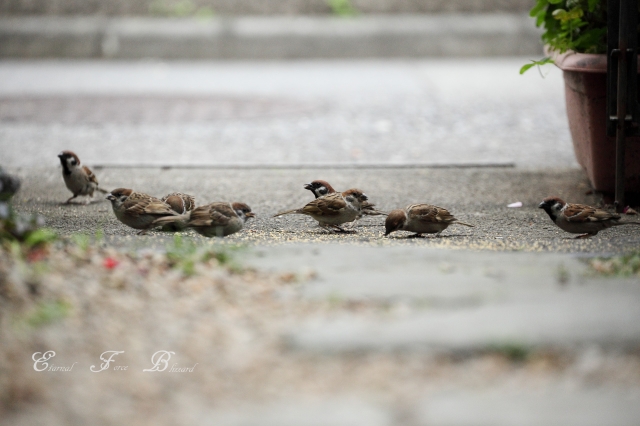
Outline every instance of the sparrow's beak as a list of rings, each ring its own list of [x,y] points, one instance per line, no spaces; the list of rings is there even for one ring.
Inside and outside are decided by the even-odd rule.
[[[368,199],[368,197],[364,194],[362,194],[361,198],[360,196],[361,201],[367,201]]]
[[[245,214],[245,217],[250,218],[255,218],[256,216],[253,212],[249,212]]]
[[[547,205],[546,204],[545,202],[541,202],[538,206],[538,208],[543,208]]]
[[[117,198],[115,197],[111,194],[110,194],[106,196],[106,199],[110,201],[113,201]]]
[[[305,189],[313,191],[313,186],[310,184],[305,184],[304,187]]]

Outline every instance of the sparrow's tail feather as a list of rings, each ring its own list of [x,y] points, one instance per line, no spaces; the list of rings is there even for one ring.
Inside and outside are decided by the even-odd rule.
[[[157,219],[152,223],[151,227],[163,226],[170,224],[175,224],[181,226],[182,228],[186,227],[186,223],[189,221],[190,215],[190,211],[189,213],[180,215],[170,216],[164,216]]]
[[[291,210],[290,210],[278,213],[272,217],[275,217],[273,218],[280,216],[288,214],[298,214],[300,213],[300,209],[293,209]]]
[[[361,211],[363,214],[372,216],[379,215],[383,215],[388,216],[389,213],[373,209],[362,209]]]
[[[470,227],[476,227],[473,225],[462,222],[456,220],[456,221],[452,223],[455,224],[461,225],[465,226]]]
[[[110,192],[99,187],[97,188],[96,189],[96,190],[104,194],[106,194]]]

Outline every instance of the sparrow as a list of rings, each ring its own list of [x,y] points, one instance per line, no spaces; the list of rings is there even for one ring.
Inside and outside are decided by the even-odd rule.
[[[579,234],[576,238],[587,238],[595,235],[600,231],[614,226],[627,225],[640,225],[640,222],[619,222],[621,218],[619,215],[600,209],[586,205],[568,203],[557,197],[548,197],[541,202],[538,207],[544,210],[555,224],[563,230],[567,232]]]
[[[427,204],[413,204],[404,208],[391,211],[388,216],[385,223],[386,232],[385,237],[393,232],[401,230],[415,232],[414,237],[418,237],[425,233],[435,233],[438,235],[447,228],[450,224],[457,224],[470,227],[475,227],[466,223],[460,222],[444,208]]]
[[[191,196],[191,195],[178,192],[171,193],[161,198],[161,201],[166,203],[176,212],[181,215],[187,213],[195,208],[195,197]],[[162,226],[161,230],[165,232],[178,232],[183,230],[186,225],[184,221],[176,221]]]
[[[73,196],[66,201],[67,205],[75,198],[81,195],[92,197],[96,190],[103,193],[107,193],[107,191],[100,188],[98,181],[94,173],[86,166],[82,166],[80,160],[76,154],[71,151],[63,151],[58,154],[63,170],[63,178],[67,188],[73,193]]]
[[[304,185],[304,188],[312,192],[316,198],[316,199],[325,195],[330,194],[336,193],[335,189],[327,182],[323,180],[315,180],[310,183]],[[363,215],[387,215],[388,213],[379,211],[374,208],[375,205],[367,201],[361,202],[361,213],[356,219],[356,220],[360,219]]]
[[[169,205],[159,199],[143,193],[134,192],[133,190],[124,188],[116,188],[106,198],[111,202],[113,210],[117,219],[129,227],[140,230],[139,235],[154,227],[154,221],[159,218],[169,216],[180,216]]]
[[[167,195],[161,198],[161,200],[169,205],[173,210],[179,214],[184,214],[194,209],[195,207],[195,197],[188,194],[178,192],[174,192]]]
[[[178,227],[187,227],[191,228],[201,235],[208,237],[224,237],[240,231],[244,226],[247,219],[255,217],[255,214],[251,212],[251,208],[244,203],[238,202],[229,203],[225,202],[216,202],[198,207],[187,213],[176,216],[171,216],[159,218],[154,222],[153,226],[166,226],[170,224],[179,223]]]
[[[353,221],[361,212],[361,206],[368,198],[360,189],[350,189],[341,193],[336,192],[323,196],[312,201],[301,208],[285,211],[277,214],[273,217],[276,217],[287,214],[302,214],[310,216],[319,222],[320,226],[333,229],[342,232],[347,232],[339,226],[344,223]]]

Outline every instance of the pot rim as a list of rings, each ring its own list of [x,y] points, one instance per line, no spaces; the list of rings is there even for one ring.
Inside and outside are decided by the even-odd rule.
[[[607,54],[592,54],[580,53],[569,50],[564,53],[560,53],[557,51],[545,46],[544,50],[545,54],[553,59],[555,65],[563,71],[573,71],[589,73],[607,73]],[[638,62],[638,71],[640,71],[640,59]]]

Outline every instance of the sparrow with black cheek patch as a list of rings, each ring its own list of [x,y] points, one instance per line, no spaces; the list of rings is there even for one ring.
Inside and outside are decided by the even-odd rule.
[[[179,227],[189,227],[205,237],[224,237],[242,230],[247,219],[255,217],[248,205],[240,202],[226,203],[228,202],[215,202],[210,204],[198,207],[191,211],[179,216],[159,218],[154,222],[154,226],[165,226],[177,223],[180,223]]]
[[[351,222],[361,213],[361,204],[369,198],[359,189],[351,189],[341,193],[333,193],[316,199],[310,202],[301,208],[278,213],[273,217],[276,217],[287,214],[302,214],[307,215],[318,221],[320,226],[344,232],[347,232],[339,226],[344,223]]]
[[[432,233],[439,234],[452,224],[457,224],[470,227],[475,227],[466,223],[460,222],[444,208],[427,204],[412,204],[403,209],[394,210],[390,212],[385,222],[386,236],[393,232],[401,230],[405,231],[414,232],[414,236],[418,237],[425,233]]]
[[[155,227],[154,222],[159,218],[169,216],[179,216],[169,205],[159,199],[143,193],[134,192],[133,190],[124,188],[119,188],[112,191],[106,198],[111,201],[112,207],[117,219],[129,227],[140,230],[139,234],[144,234],[146,231]]]
[[[616,214],[600,209],[586,205],[566,203],[561,199],[557,197],[548,197],[541,202],[538,207],[544,210],[555,224],[563,230],[567,232],[579,234],[576,238],[587,238],[595,235],[600,231],[614,226],[627,225],[640,225],[640,222],[620,222],[620,216]]]
[[[65,202],[68,204],[74,199],[79,196],[87,196],[92,197],[96,190],[103,193],[107,193],[107,191],[100,188],[96,177],[92,171],[87,167],[81,165],[80,160],[76,154],[70,151],[63,151],[58,155],[63,169],[62,175],[66,186],[74,195]]]
[[[304,185],[304,188],[312,192],[316,198],[318,198],[330,194],[336,193],[335,189],[327,182],[323,180],[315,180],[310,183]],[[388,213],[379,211],[374,208],[375,205],[367,201],[361,202],[361,213],[356,219],[356,220],[360,219],[363,215],[387,215]]]

